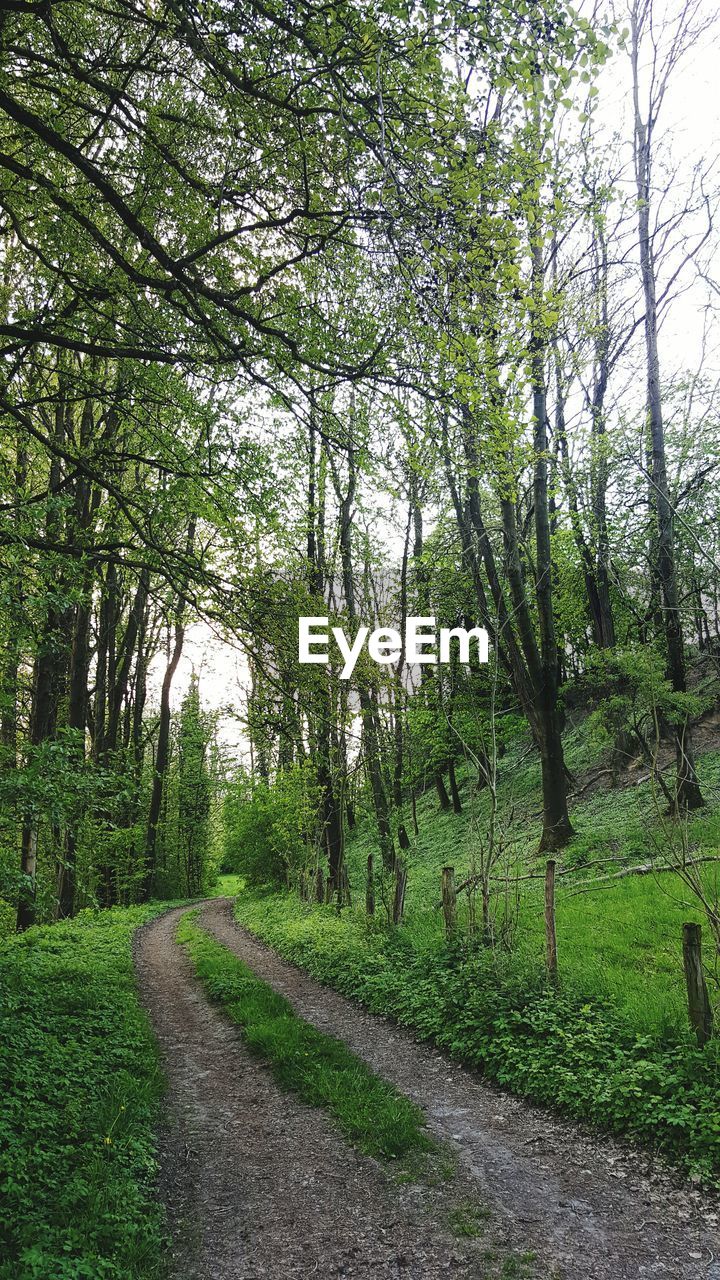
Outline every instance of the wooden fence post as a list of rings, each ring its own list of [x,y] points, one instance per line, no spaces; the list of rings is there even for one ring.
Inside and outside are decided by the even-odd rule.
[[[546,945],[546,962],[548,975],[552,983],[557,985],[558,979],[558,969],[557,946],[555,911],[555,881],[556,863],[555,859],[549,859],[546,864],[545,891],[545,923]]]
[[[701,926],[694,923],[684,923],[683,928],[683,957],[688,1000],[689,1019],[700,1047],[704,1046],[713,1034],[713,1015],[702,965],[701,938]]]
[[[367,860],[366,902],[366,911],[369,916],[373,916],[375,912],[375,896],[374,885],[373,862],[373,855],[369,854]]]
[[[454,867],[449,866],[442,869],[442,906],[445,924],[446,937],[450,937],[454,934],[456,927],[456,895]]]

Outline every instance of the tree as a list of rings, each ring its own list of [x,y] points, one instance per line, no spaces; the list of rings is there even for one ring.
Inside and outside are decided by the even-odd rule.
[[[646,405],[648,440],[650,502],[656,518],[656,572],[662,599],[662,618],[667,654],[668,673],[674,692],[684,694],[687,686],[684,642],[673,523],[674,513],[669,491],[659,353],[657,285],[651,217],[653,197],[653,154],[654,134],[672,73],[705,24],[698,25],[699,3],[684,3],[670,30],[665,30],[666,49],[659,48],[653,0],[634,0],[630,8],[630,50],[633,92],[634,154],[640,268],[645,309],[646,381]],[[704,803],[698,780],[689,721],[684,717],[674,730],[677,764],[675,808],[696,809]],[[649,36],[653,61],[645,103],[642,99],[640,56],[643,37]]]

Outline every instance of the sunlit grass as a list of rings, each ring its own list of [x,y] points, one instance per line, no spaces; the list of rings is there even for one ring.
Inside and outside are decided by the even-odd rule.
[[[209,896],[226,897],[234,897],[241,892],[245,885],[245,881],[244,877],[234,874],[219,874],[213,893]]]
[[[595,792],[571,805],[576,837],[559,858],[560,869],[574,867],[573,874],[558,878],[557,905],[558,944],[562,981],[580,994],[608,1001],[639,1029],[651,1031],[685,1027],[687,1021],[682,954],[682,926],[685,921],[705,922],[702,906],[677,876],[670,872],[635,875],[595,885],[583,882],[629,867],[670,857],[669,841],[678,837],[654,800],[648,781],[635,786]],[[459,883],[471,872],[473,854],[487,829],[488,792],[476,790],[468,769],[460,769],[463,814],[440,813],[434,789],[417,799],[419,833],[410,852],[404,929],[419,949],[438,947],[444,938],[439,906],[441,869],[453,864]],[[540,879],[523,882],[514,940],[517,968],[542,968],[544,948],[542,859],[536,856],[540,827],[538,808],[539,767],[524,743],[515,743],[500,764],[499,823],[512,814],[512,827],[503,834],[520,874],[536,873]],[[720,753],[709,753],[700,759],[699,770],[708,804],[688,821],[687,835],[691,851],[699,855],[720,854]],[[372,819],[366,814],[348,840],[347,855],[358,915],[362,915],[363,884],[368,853],[377,853]],[[568,755],[574,767],[594,765],[586,744],[578,733],[570,736]],[[720,865],[709,864],[702,873],[706,883],[720,898]],[[706,930],[706,955],[714,994],[711,940]],[[466,923],[466,898],[461,893],[458,903],[460,925]],[[382,871],[378,871],[378,915],[383,915]],[[601,865],[584,867],[601,859]]]

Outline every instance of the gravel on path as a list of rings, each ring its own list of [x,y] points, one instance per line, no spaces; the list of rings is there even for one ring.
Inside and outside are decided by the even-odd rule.
[[[141,994],[159,1041],[168,1084],[167,1127],[160,1140],[160,1194],[167,1205],[172,1236],[171,1270],[175,1280],[324,1280],[345,1276],[350,1280],[479,1280],[500,1275],[507,1251],[500,1257],[492,1221],[479,1239],[457,1239],[447,1221],[476,1192],[473,1182],[460,1176],[437,1186],[401,1182],[378,1162],[350,1148],[323,1112],[309,1107],[277,1086],[268,1068],[246,1050],[239,1030],[218,1007],[209,1003],[184,950],[175,941],[175,929],[184,909],[174,909],[139,929],[135,939],[135,960]],[[533,1267],[512,1271],[513,1276],[546,1277],[547,1271]],[[517,1255],[525,1248],[519,1239]]]

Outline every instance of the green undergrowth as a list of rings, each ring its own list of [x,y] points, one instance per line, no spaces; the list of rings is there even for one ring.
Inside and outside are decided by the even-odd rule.
[[[425,1130],[422,1111],[373,1072],[339,1041],[326,1035],[296,1016],[289,1002],[253,973],[242,961],[198,926],[195,911],[181,918],[176,939],[187,947],[197,972],[211,998],[221,1004],[231,1018],[239,1024],[248,1047],[268,1063],[281,1088],[297,1093],[307,1104],[324,1108],[333,1116],[344,1136],[365,1154],[392,1159],[408,1159],[433,1150],[433,1145]]]
[[[406,1025],[509,1090],[599,1128],[628,1135],[672,1159],[682,1171],[710,1185],[720,1186],[720,1046],[716,1040],[699,1051],[686,1031],[669,1027],[652,1034],[640,1032],[608,1002],[584,998],[577,988],[549,989],[536,965],[516,955],[508,956],[482,949],[450,948],[409,927],[393,930],[366,920],[360,911],[337,912],[330,908],[309,907],[288,894],[261,895],[243,892],[236,901],[237,919],[281,954],[331,986]]]
[[[244,877],[234,874],[222,874],[218,876],[214,890],[209,896],[234,896],[242,890],[245,884]]]
[[[72,921],[34,928],[0,944],[0,1276],[4,1280],[151,1280],[160,1275],[165,1219],[154,1193],[156,1129],[163,1084],[154,1037],[137,995],[130,945],[134,929],[158,913],[160,906],[82,913]]]

